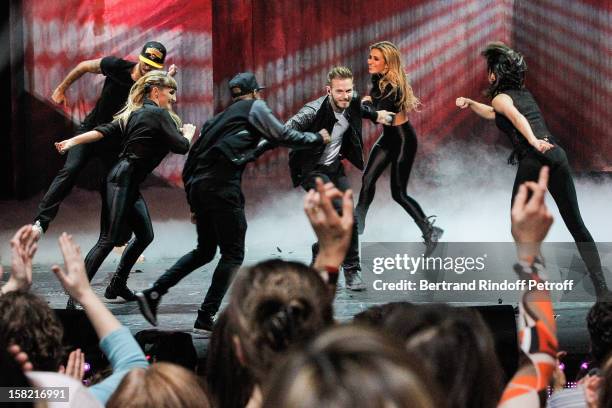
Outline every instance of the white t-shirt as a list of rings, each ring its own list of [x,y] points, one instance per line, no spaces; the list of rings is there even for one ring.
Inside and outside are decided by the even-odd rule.
[[[330,143],[326,146],[324,151],[318,163],[324,165],[329,165],[333,163],[336,158],[339,154],[341,148],[343,135],[350,125],[343,113],[333,112],[337,120],[332,130]]]

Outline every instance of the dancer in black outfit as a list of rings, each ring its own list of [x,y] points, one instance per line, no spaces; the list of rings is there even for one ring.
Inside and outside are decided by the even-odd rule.
[[[514,148],[509,160],[509,164],[518,164],[512,195],[512,201],[520,185],[527,181],[536,181],[541,167],[550,166],[550,177],[548,188],[566,225],[573,237],[595,287],[596,294],[600,299],[609,294],[602,270],[599,254],[593,239],[582,219],[577,200],[576,193],[566,153],[549,132],[536,101],[532,95],[524,86],[525,73],[527,66],[522,55],[501,43],[490,43],[482,53],[487,60],[488,78],[490,85],[488,93],[492,100],[492,106],[476,102],[466,97],[457,98],[456,105],[463,109],[469,107],[480,116],[486,119],[495,120],[497,127],[509,136]]]
[[[74,68],[54,91],[51,98],[55,103],[67,105],[67,99],[65,93],[74,82],[86,73],[103,74],[106,78],[100,96],[92,110],[81,123],[76,133],[78,135],[91,130],[98,126],[112,121],[114,116],[125,104],[130,90],[135,82],[151,70],[163,68],[166,52],[165,46],[158,42],[152,41],[145,44],[140,55],[138,63],[111,56],[98,59],[83,61]],[[50,223],[56,216],[61,203],[70,192],[76,183],[79,173],[93,158],[100,158],[103,168],[104,177],[115,162],[120,151],[120,141],[110,138],[93,143],[76,146],[69,151],[64,165],[50,185],[39,205],[39,211],[35,218],[33,227],[39,238],[48,228]],[[173,64],[168,71],[172,76],[176,72],[176,68]],[[104,194],[104,181],[100,180],[100,191]]]
[[[153,325],[157,325],[157,309],[162,296],[188,274],[210,262],[214,257],[219,246],[221,258],[213,274],[212,281],[199,311],[193,330],[211,331],[213,324],[213,318],[217,311],[237,269],[241,266],[244,256],[247,223],[244,212],[244,198],[241,188],[242,175],[248,162],[254,160],[257,147],[263,137],[283,146],[314,146],[329,142],[331,136],[324,130],[318,133],[303,133],[285,127],[279,122],[259,95],[261,88],[251,72],[237,74],[229,83],[234,102],[225,110],[206,122],[202,128],[200,137],[191,149],[183,171],[183,180],[198,235],[197,248],[183,256],[149,288],[137,294],[140,309],[146,319]]]
[[[170,109],[175,101],[176,83],[170,75],[162,71],[151,71],[135,83],[130,92],[125,108],[117,114],[112,122],[98,127],[91,131],[55,144],[59,152],[63,152],[80,144],[94,142],[103,138],[114,138],[121,141],[121,152],[118,160],[107,176],[106,199],[103,209],[103,225],[99,240],[87,255],[85,264],[90,281],[104,260],[125,234],[126,229],[133,231],[135,236],[124,251],[116,271],[105,293],[105,297],[112,299],[120,296],[127,300],[134,300],[135,296],[127,287],[126,283],[131,269],[138,258],[153,239],[153,231],[151,221],[145,201],[139,191],[139,187],[149,173],[156,167],[170,151],[181,154],[187,153],[191,139],[195,131],[195,126],[188,124],[183,125],[181,135],[181,119]]]
[[[443,232],[440,228],[433,226],[432,216],[427,217],[420,206],[406,191],[417,148],[417,139],[415,131],[406,117],[406,113],[417,108],[419,102],[414,94],[402,67],[399,51],[395,45],[387,41],[383,41],[371,45],[368,61],[368,70],[372,77],[372,87],[370,96],[363,99],[364,105],[372,110],[385,110],[396,113],[392,125],[385,125],[382,134],[371,150],[362,180],[362,186],[356,211],[360,235],[364,231],[367,211],[374,198],[376,182],[387,166],[391,165],[391,196],[414,220],[422,232],[426,247],[425,256],[429,255],[434,249]],[[370,118],[375,121],[374,114]]]
[[[379,123],[386,123],[390,112],[363,108],[358,96],[353,87],[353,76],[350,68],[338,66],[331,69],[327,76],[326,95],[307,103],[292,117],[286,122],[286,126],[299,131],[315,132],[324,128],[331,134],[332,142],[325,146],[317,146],[307,149],[292,149],[289,154],[289,165],[294,186],[301,186],[307,191],[316,188],[316,178],[321,178],[325,183],[331,181],[342,193],[350,187],[341,159],[346,159],[361,171],[364,167],[362,133],[362,116],[366,116]],[[361,271],[357,225],[355,221],[350,246],[342,265],[345,279],[345,288],[356,291],[366,290],[360,274]],[[313,264],[318,252],[318,243],[314,243],[312,249],[313,255],[312,260]],[[334,200],[334,206],[338,212],[342,210],[342,201]]]

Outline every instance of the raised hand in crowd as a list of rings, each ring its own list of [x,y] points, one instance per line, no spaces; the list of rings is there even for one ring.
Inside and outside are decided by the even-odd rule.
[[[316,179],[316,192],[313,188],[307,193],[304,199],[304,210],[318,239],[320,249],[314,265],[315,269],[322,270],[331,267],[338,267],[344,261],[350,242],[354,219],[353,214],[353,195],[350,189],[343,193],[336,188],[332,183],[323,184],[321,178]],[[332,203],[334,199],[342,199],[342,216],[335,210]]]
[[[512,225],[511,230],[514,239],[517,244],[518,254],[520,259],[532,258],[540,254],[540,244],[545,238],[553,222],[553,218],[545,203],[545,198],[549,176],[549,168],[545,166],[540,170],[539,178],[537,182],[532,181],[524,183],[520,186],[512,207],[511,216]]]
[[[1,292],[6,293],[17,290],[28,290],[32,283],[32,261],[37,249],[37,234],[32,230],[32,226],[28,224],[20,228],[13,237],[10,242],[11,250],[11,274],[6,284],[2,287]],[[0,270],[0,278],[2,275],[1,268]]]
[[[76,380],[80,381],[83,379],[85,372],[85,355],[80,349],[76,349],[70,353],[66,366],[61,365],[59,371],[61,373],[76,379]]]
[[[72,236],[64,232],[59,236],[59,244],[64,260],[64,269],[57,265],[52,265],[52,270],[68,294],[82,305],[98,336],[102,338],[121,327],[118,321],[97,296],[91,288],[86,272],[85,267],[79,246],[73,241]]]

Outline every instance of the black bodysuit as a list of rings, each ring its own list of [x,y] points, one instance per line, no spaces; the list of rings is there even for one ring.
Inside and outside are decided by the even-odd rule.
[[[102,210],[101,233],[98,241],[89,252],[85,260],[88,275],[91,280],[104,260],[116,245],[122,245],[126,232],[133,231],[135,238],[130,241],[122,256],[117,269],[117,276],[127,277],[136,260],[153,240],[153,229],[147,206],[139,190],[140,185],[148,175],[163,159],[170,151],[181,154],[187,153],[189,146],[188,140],[182,136],[167,110],[159,107],[152,101],[145,98],[142,108],[132,113],[124,129],[117,120],[94,128],[108,138],[120,139],[122,150],[117,162],[109,172],[106,183],[105,200]]]
[[[361,233],[364,227],[366,215],[369,207],[374,198],[376,182],[387,166],[391,165],[391,190],[392,198],[405,209],[424,233],[427,227],[426,217],[418,202],[408,195],[406,191],[417,148],[417,138],[413,127],[408,121],[398,126],[383,126],[383,132],[372,148],[363,176],[362,186],[356,211]],[[396,113],[400,111],[397,103],[402,99],[399,90],[392,94],[392,85],[387,85],[382,94],[379,87],[380,75],[373,75],[371,93],[373,110],[385,110]],[[372,115],[371,119],[376,124],[376,117]]]
[[[570,166],[564,149],[555,142],[547,127],[536,101],[527,89],[505,90],[501,93],[508,95],[519,112],[527,119],[536,138],[553,143],[555,147],[543,153],[538,152],[505,116],[496,112],[495,121],[498,128],[508,135],[514,149],[509,161],[512,165],[518,163],[518,168],[512,192],[512,202],[520,185],[527,181],[538,181],[540,169],[544,166],[550,166],[550,176],[548,188],[566,225],[577,244],[580,254],[588,269],[598,294],[606,290],[606,284],[602,272],[600,259],[597,248],[590,233],[583,222],[580,212]]]

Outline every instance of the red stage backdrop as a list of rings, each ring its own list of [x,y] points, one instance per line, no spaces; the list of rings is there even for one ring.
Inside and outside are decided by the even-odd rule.
[[[160,1],[82,0],[41,1],[23,1],[25,44],[26,80],[27,91],[51,105],[50,94],[68,72],[81,61],[111,55],[137,60],[137,56],[146,41],[155,40],[162,42],[168,50],[167,65],[174,63],[180,68],[176,77],[179,86],[177,111],[184,121],[197,124],[212,114],[212,43],[211,28],[212,24],[211,3],[207,1],[167,0]],[[80,121],[93,106],[99,94],[104,76],[87,74],[71,86],[67,94],[70,106],[63,111],[75,121]],[[179,183],[184,160],[183,156],[171,155],[156,169],[156,174],[174,183]]]
[[[486,42],[501,40],[513,45],[526,55],[530,70],[528,84],[539,100],[552,130],[570,150],[572,159],[584,169],[600,169],[611,165],[612,142],[610,132],[612,29],[610,1],[541,0],[537,2],[522,0],[380,0],[374,3],[364,0],[215,0],[209,1],[165,0],[161,1],[71,0],[48,2],[24,0],[25,61],[27,90],[50,105],[49,97],[52,90],[78,61],[111,54],[136,58],[143,43],[153,39],[161,41],[169,50],[168,62],[179,65],[179,103],[177,110],[185,120],[198,126],[229,103],[227,81],[238,71],[252,70],[266,87],[265,96],[272,109],[283,119],[289,118],[301,105],[323,94],[327,70],[336,63],[349,66],[354,71],[358,92],[368,93],[369,81],[366,69],[368,45],[379,40],[391,40],[400,47],[406,69],[416,93],[424,103],[420,112],[411,114],[423,152],[451,138],[462,137],[481,125],[476,116],[455,109],[454,100],[459,95],[478,97],[486,86],[485,64],[479,54]],[[89,75],[73,85],[68,95],[71,106],[63,112],[77,122],[91,107],[99,93],[102,77]],[[282,186],[289,187],[286,149],[277,149],[250,167],[247,176],[274,177]],[[179,184],[184,157],[170,156],[155,173],[175,184]],[[374,127],[366,124],[365,145],[370,148],[377,135]]]
[[[474,121],[473,115],[458,111],[454,104],[455,97],[462,95],[479,95],[486,85],[486,69],[478,53],[489,40],[510,41],[512,0],[411,1],[381,0],[375,3],[363,0],[291,1],[276,2],[238,0],[229,2],[215,2],[213,10],[213,41],[215,110],[228,105],[227,82],[237,70],[255,70],[259,80],[267,86],[265,96],[271,108],[286,120],[306,102],[323,94],[326,75],[330,67],[337,64],[349,66],[353,70],[360,93],[369,92],[369,77],[367,73],[368,46],[378,40],[390,40],[400,47],[406,69],[416,93],[423,102],[421,112],[412,114],[411,118],[424,149],[470,129]],[[287,180],[286,149],[277,149],[251,167],[251,174],[266,174],[276,179]],[[378,135],[373,126],[366,126],[366,147],[370,147]]]
[[[608,0],[516,0],[514,5],[513,18],[515,47],[525,55],[529,69],[527,84],[538,100],[551,131],[557,136],[570,153],[570,157],[577,167],[587,170],[612,169],[612,70],[612,1]]]

